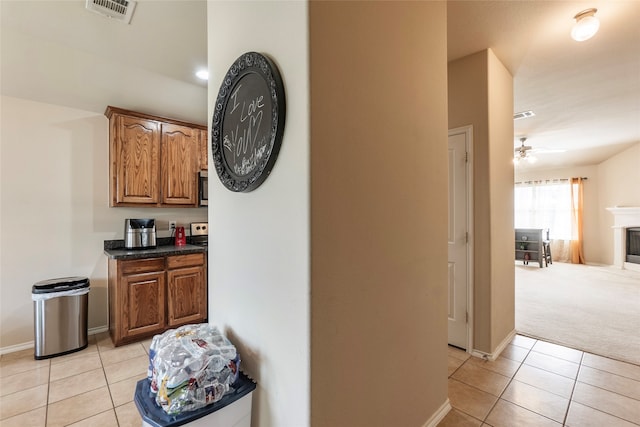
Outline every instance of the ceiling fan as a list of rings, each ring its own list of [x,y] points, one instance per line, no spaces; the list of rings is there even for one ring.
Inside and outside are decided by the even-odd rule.
[[[532,147],[524,144],[528,138],[524,137],[520,137],[521,147],[515,148],[515,152],[513,161],[516,166],[521,162],[526,160],[528,163],[532,164],[536,162],[537,158],[531,153]]]
[[[532,153],[559,153],[564,152],[567,150],[558,149],[554,149],[534,148],[531,146],[525,144],[527,137],[520,137],[521,146],[514,149],[515,154],[513,162],[517,165],[524,161],[526,161],[530,164],[536,163],[537,159]]]

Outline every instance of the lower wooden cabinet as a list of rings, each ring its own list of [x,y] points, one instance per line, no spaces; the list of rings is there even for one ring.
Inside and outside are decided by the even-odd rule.
[[[184,255],[182,256],[173,256],[167,258],[167,281],[168,295],[167,302],[168,326],[173,327],[189,323],[197,323],[202,321],[206,316],[206,287],[201,285],[206,282],[205,269],[203,265],[203,258],[195,255]]]
[[[204,253],[190,254],[131,260],[110,259],[108,284],[109,292],[109,326],[111,338],[116,346],[151,337],[168,329],[191,323],[199,323],[207,320],[207,298],[205,258]]]

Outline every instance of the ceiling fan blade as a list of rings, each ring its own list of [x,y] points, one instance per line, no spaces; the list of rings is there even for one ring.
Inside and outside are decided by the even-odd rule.
[[[539,149],[535,149],[531,151],[533,152],[543,154],[559,153],[563,153],[567,151],[568,150],[562,149],[547,149],[541,148]]]

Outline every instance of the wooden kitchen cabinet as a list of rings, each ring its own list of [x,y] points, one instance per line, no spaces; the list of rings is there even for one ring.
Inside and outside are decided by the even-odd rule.
[[[159,152],[160,148],[160,126],[158,122],[141,118],[120,115],[116,115],[110,123],[110,133],[112,137],[110,143],[110,155],[112,159],[110,163],[112,198],[112,206],[130,204],[155,204],[159,203],[158,179],[160,172]]]
[[[204,265],[204,254],[188,254],[190,255],[172,256],[167,258],[167,286],[168,290],[167,313],[167,319],[169,327],[176,327],[184,324],[200,322],[207,317],[206,310],[207,304],[206,287],[201,285],[206,282],[206,273]]]
[[[136,260],[109,260],[109,271],[108,276],[110,333],[115,345],[137,340],[163,331],[166,325],[166,303],[165,299],[166,289],[165,257]]]
[[[207,130],[200,130],[199,146],[200,152],[199,157],[200,163],[199,170],[208,170],[208,146],[209,142],[208,139],[208,134]]]
[[[207,320],[207,309],[206,268],[204,253],[191,254],[129,260],[109,259],[108,272],[109,306],[109,329],[112,340],[116,346],[148,338],[171,328],[190,323],[199,323]]]
[[[198,207],[198,170],[207,167],[206,152],[204,162],[202,158],[202,138],[207,129],[203,126],[108,106],[105,115],[109,118],[110,191],[110,206],[165,207]]]
[[[199,146],[200,130],[188,127],[169,124],[162,124],[162,133],[160,149],[162,156],[162,163],[160,179],[162,191],[162,205],[182,205],[197,206],[198,198],[198,188]]]

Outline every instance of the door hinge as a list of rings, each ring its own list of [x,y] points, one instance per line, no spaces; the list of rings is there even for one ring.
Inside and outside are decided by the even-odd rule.
[[[469,322],[469,315],[467,311],[465,314],[465,320],[468,325]]]
[[[465,232],[465,243],[469,243],[469,233],[467,232]]]
[[[465,163],[468,163],[469,159],[469,153],[467,152],[465,152]]]

